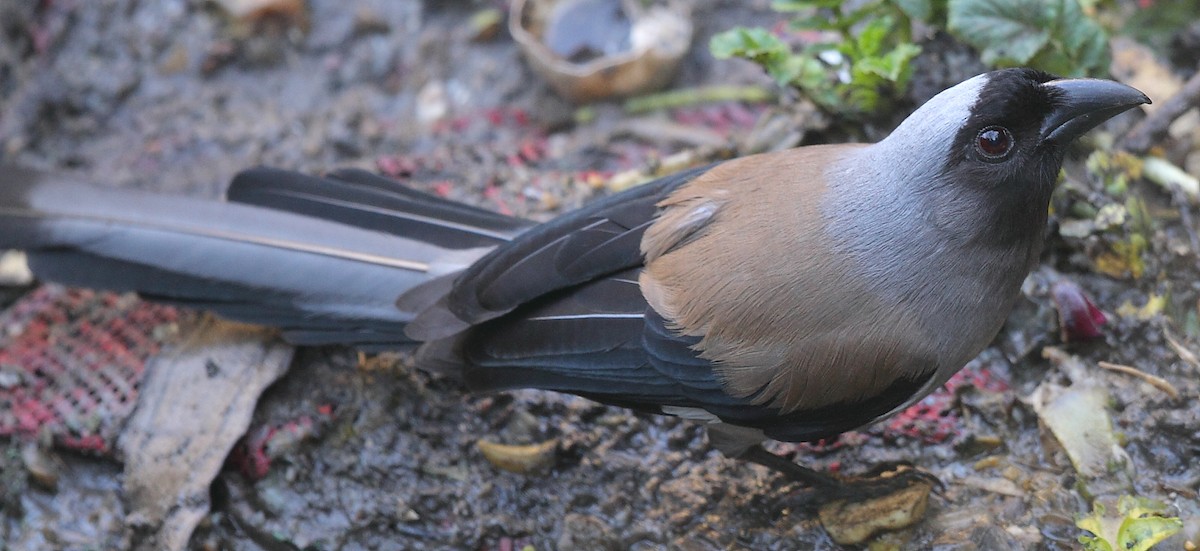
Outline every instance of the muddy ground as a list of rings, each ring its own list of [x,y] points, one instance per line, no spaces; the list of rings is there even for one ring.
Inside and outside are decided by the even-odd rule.
[[[246,33],[210,3],[180,0],[57,1],[0,3],[0,159],[76,173],[101,186],[145,188],[217,198],[235,172],[260,163],[312,173],[350,165],[391,173],[413,186],[512,214],[542,219],[604,193],[604,178],[678,152],[749,134],[764,105],[720,104],[639,117],[639,127],[616,105],[599,105],[588,123],[574,123],[575,106],[557,98],[526,66],[506,31],[482,40],[468,21],[479,10],[504,5],[504,1],[310,1],[307,21],[280,21]],[[701,427],[676,419],[645,416],[571,397],[528,391],[499,396],[467,396],[452,382],[413,369],[402,356],[363,361],[352,351],[331,348],[302,350],[285,379],[268,391],[256,412],[256,426],[273,426],[301,417],[318,419],[309,434],[275,459],[261,481],[229,468],[213,485],[214,509],[191,542],[196,549],[547,549],[837,549],[814,519],[802,488],[762,469],[726,459],[709,449]],[[1044,262],[1078,282],[1110,316],[1103,341],[1070,347],[1110,393],[1108,404],[1133,474],[1081,482],[1064,452],[1022,399],[1043,382],[1063,380],[1059,367],[1041,358],[1040,345],[1058,342],[1057,327],[1043,293],[1024,303],[996,344],[976,364],[992,388],[960,390],[946,439],[899,427],[876,429],[821,448],[779,446],[814,467],[856,473],[886,461],[909,461],[939,476],[947,484],[923,523],[877,541],[902,549],[1075,549],[1074,517],[1089,510],[1089,494],[1136,494],[1164,501],[1186,524],[1173,549],[1200,533],[1198,370],[1165,343],[1164,326],[1186,340],[1188,332],[1161,315],[1144,320],[1110,314],[1126,302],[1143,305],[1151,293],[1170,294],[1168,313],[1183,321],[1196,304],[1197,258],[1188,241],[1176,204],[1166,195],[1145,189],[1161,220],[1144,278],[1132,281],[1092,273],[1085,242],[1052,238]],[[55,492],[31,484],[0,520],[0,549],[110,549],[129,545],[117,463],[59,451],[61,475]],[[772,26],[779,20],[763,1],[702,0],[694,3],[698,37],[674,85],[684,87],[713,83],[770,84],[753,65],[712,60],[703,46],[713,33],[743,22]],[[916,102],[983,68],[969,53],[941,38],[928,45],[913,93],[888,122],[809,132],[806,141],[877,139]],[[561,451],[549,472],[525,476],[498,470],[475,450],[479,438],[517,444],[559,439]],[[1094,368],[1098,360],[1130,365],[1169,380],[1181,393],[1176,399],[1134,377]],[[696,128],[693,132],[662,131],[672,125]]]

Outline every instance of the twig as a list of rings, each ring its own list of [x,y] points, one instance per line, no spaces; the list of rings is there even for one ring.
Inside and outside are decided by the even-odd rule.
[[[1163,334],[1169,345],[1177,354],[1182,360],[1196,368],[1200,368],[1200,358],[1183,344],[1177,340],[1171,331],[1167,327],[1163,327]]]
[[[1099,361],[1098,365],[1102,368],[1140,378],[1169,395],[1173,399],[1179,398],[1179,391],[1167,380],[1151,374],[1146,373],[1136,368],[1130,366],[1103,361]]]
[[[1155,157],[1145,157],[1143,161],[1142,173],[1145,178],[1171,192],[1177,190],[1185,196],[1190,203],[1195,203],[1200,196],[1200,180],[1183,170],[1166,159]]]
[[[1164,104],[1141,121],[1120,140],[1118,147],[1134,153],[1143,154],[1166,135],[1169,127],[1174,121],[1200,102],[1200,72],[1196,73],[1176,94],[1167,100]]]
[[[775,96],[774,92],[761,86],[740,86],[726,85],[675,90],[632,98],[624,102],[624,110],[631,115],[656,110],[725,101],[740,101],[752,103],[758,103],[772,100]]]

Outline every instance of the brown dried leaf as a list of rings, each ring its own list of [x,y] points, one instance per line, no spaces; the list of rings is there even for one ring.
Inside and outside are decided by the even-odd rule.
[[[928,481],[917,481],[895,492],[864,501],[849,501],[841,500],[825,504],[818,511],[820,522],[832,538],[841,545],[859,545],[879,532],[906,528],[920,522],[924,517],[933,485]]]

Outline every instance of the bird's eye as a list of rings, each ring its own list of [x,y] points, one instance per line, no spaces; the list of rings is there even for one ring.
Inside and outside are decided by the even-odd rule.
[[[976,139],[975,148],[985,160],[992,161],[997,161],[1004,160],[1011,152],[1013,148],[1013,138],[1009,130],[1003,127],[997,126],[989,126],[980,131]]]

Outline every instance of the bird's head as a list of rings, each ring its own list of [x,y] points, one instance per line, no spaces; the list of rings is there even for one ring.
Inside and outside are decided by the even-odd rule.
[[[929,274],[929,258],[935,256],[950,264],[941,269],[976,265],[984,259],[997,265],[1029,268],[1036,262],[1044,235],[1049,203],[1067,145],[1082,134],[1115,115],[1149,101],[1139,90],[1115,82],[1095,79],[1062,79],[1030,69],[1007,69],[982,74],[941,92],[905,119],[893,133],[879,143],[857,149],[832,167],[826,176],[833,190],[824,206],[829,234],[878,281],[920,281]],[[1019,282],[1024,270],[1001,270],[998,274]]]
[[[1016,193],[1047,192],[1052,188],[1067,145],[1086,132],[1114,116],[1150,100],[1141,91],[1113,81],[1096,79],[1064,79],[1033,69],[1005,69],[979,75],[940,93],[907,118],[881,145],[893,150],[919,151],[933,156],[921,164],[942,165],[935,169],[959,185],[994,187]]]
[[[861,197],[871,191],[859,190],[853,199],[877,203],[883,210],[920,212],[933,225],[963,236],[964,240],[986,239],[1011,244],[1037,239],[1043,231],[1049,201],[1067,146],[1079,136],[1112,117],[1150,100],[1140,91],[1117,82],[1095,79],[1063,79],[1032,69],[1005,69],[982,74],[941,92],[905,119],[891,135],[864,151],[869,169],[878,199]]]

